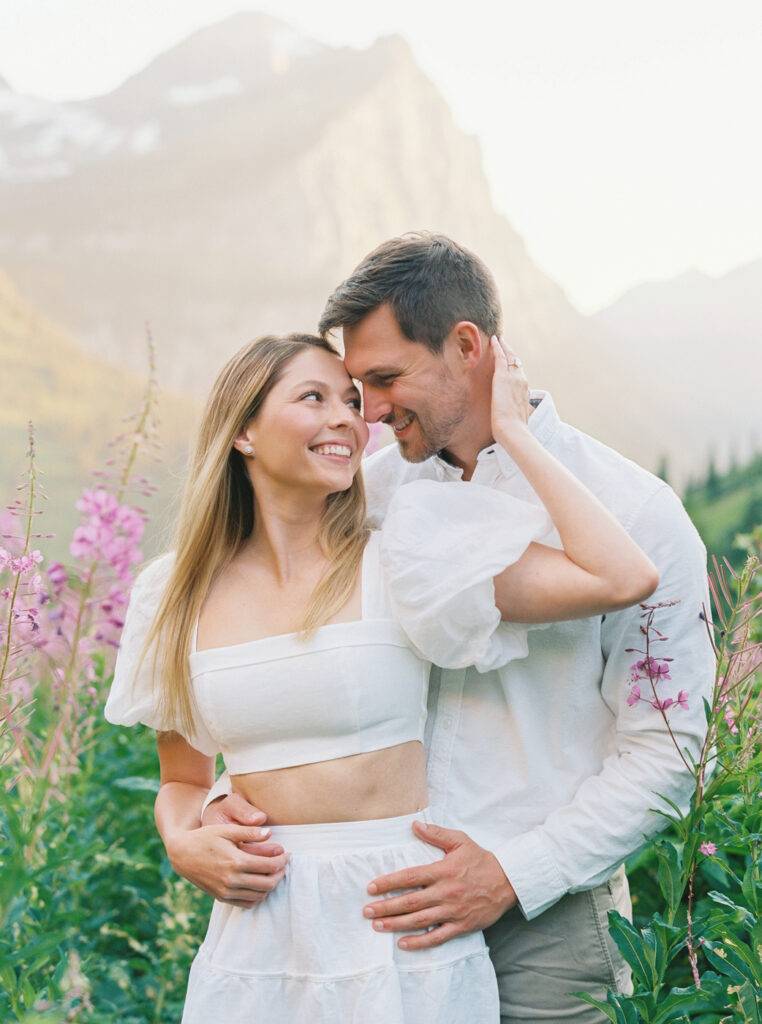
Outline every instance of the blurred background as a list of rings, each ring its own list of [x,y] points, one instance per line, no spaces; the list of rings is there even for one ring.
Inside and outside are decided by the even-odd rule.
[[[711,551],[729,553],[734,535],[762,522],[762,147],[758,120],[762,94],[762,8],[757,1],[612,0],[475,0],[455,8],[409,0],[362,6],[347,0],[182,0],[3,0],[0,12],[0,488],[9,496],[25,462],[27,420],[33,419],[46,491],[45,529],[57,533],[51,552],[62,556],[77,517],[73,503],[125,416],[139,403],[147,371],[146,322],[157,346],[163,461],[150,472],[160,489],[152,504],[154,548],[178,485],[199,403],[219,365],[240,345],[265,331],[313,330],[327,295],[380,240],[420,228],[448,233],[483,257],[495,274],[504,302],[506,334],[523,358],[533,385],[550,389],[562,416],[664,477],[682,494]]]

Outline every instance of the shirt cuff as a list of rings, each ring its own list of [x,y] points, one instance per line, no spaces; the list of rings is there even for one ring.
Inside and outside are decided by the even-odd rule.
[[[232,787],[229,774],[226,770],[216,781],[210,790],[203,804],[201,812],[201,818],[203,821],[203,815],[210,804],[217,799],[232,794]]]
[[[528,920],[536,917],[548,909],[567,893],[567,887],[539,832],[535,830],[516,837],[492,850],[517,896],[521,911]]]

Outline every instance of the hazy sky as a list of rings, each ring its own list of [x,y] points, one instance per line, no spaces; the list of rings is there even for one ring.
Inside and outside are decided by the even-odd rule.
[[[328,44],[366,46],[380,35],[398,32],[408,40],[418,61],[447,99],[460,126],[480,138],[495,201],[524,239],[534,260],[561,284],[580,310],[592,312],[641,281],[670,277],[692,267],[717,274],[762,256],[762,155],[762,2],[758,0],[545,0],[472,0],[451,7],[421,0],[258,0],[0,0],[0,74],[18,91],[56,99],[79,98],[108,91],[193,30],[242,9],[265,10]]]

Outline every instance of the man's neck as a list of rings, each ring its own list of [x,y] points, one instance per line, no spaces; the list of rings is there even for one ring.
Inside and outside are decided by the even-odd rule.
[[[454,442],[438,453],[441,458],[449,464],[462,470],[463,479],[467,481],[471,479],[475,471],[479,454],[487,448],[495,444],[491,431],[491,416],[488,428],[482,427],[481,432],[473,427],[468,437]],[[542,399],[534,399],[530,401],[529,413],[530,417]]]
[[[490,445],[494,443],[494,439],[489,433],[479,442],[468,444],[452,445],[442,450],[439,454],[441,458],[449,464],[461,469],[464,481],[470,480],[476,468],[479,453]]]

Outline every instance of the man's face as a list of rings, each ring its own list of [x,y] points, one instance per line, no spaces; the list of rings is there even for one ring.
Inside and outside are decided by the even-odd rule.
[[[363,383],[364,417],[370,422],[381,421],[391,426],[403,457],[409,462],[421,462],[451,444],[468,411],[468,396],[462,379],[458,379],[448,364],[447,345],[442,354],[435,354],[422,344],[408,340],[402,333],[389,306],[383,304],[354,326],[344,328],[345,364],[351,376]]]

